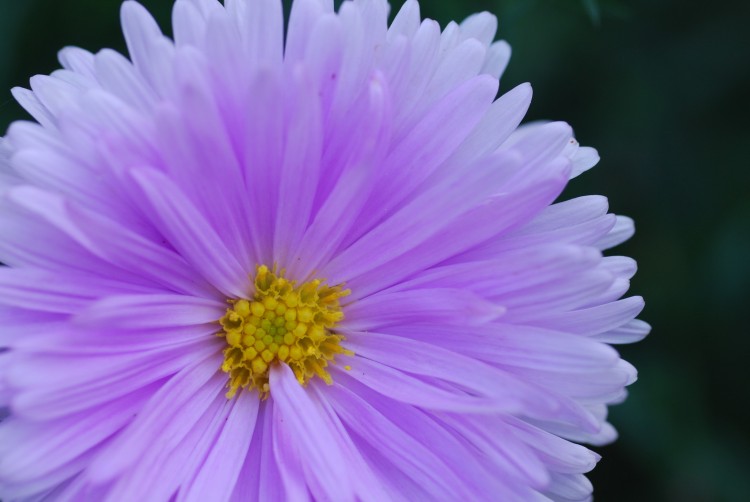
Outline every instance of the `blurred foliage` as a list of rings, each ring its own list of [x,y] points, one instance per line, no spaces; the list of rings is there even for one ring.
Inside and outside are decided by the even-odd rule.
[[[667,0],[424,0],[423,14],[444,23],[483,9],[500,17],[499,35],[513,45],[514,57],[501,85],[506,90],[526,80],[534,84],[535,96],[528,119],[563,119],[574,125],[581,143],[598,147],[603,160],[597,168],[573,182],[565,197],[598,192],[609,196],[612,210],[636,218],[637,236],[616,251],[639,259],[640,271],[633,282],[632,292],[646,297],[647,307],[642,317],[655,327],[652,336],[641,344],[622,348],[622,354],[639,368],[641,381],[633,385],[627,405],[613,408],[612,417],[622,436],[616,444],[599,449],[604,458],[592,475],[598,500],[719,501],[750,499],[750,451],[747,370],[750,341],[747,313],[750,285],[750,171],[745,150],[749,144],[750,34],[750,4],[742,2],[698,2]],[[0,0],[0,90],[27,84],[29,75],[54,71],[56,51],[64,45],[78,45],[93,51],[105,46],[125,50],[118,24],[118,0]],[[0,131],[24,114],[5,90],[0,93]],[[167,30],[171,0],[142,0]]]

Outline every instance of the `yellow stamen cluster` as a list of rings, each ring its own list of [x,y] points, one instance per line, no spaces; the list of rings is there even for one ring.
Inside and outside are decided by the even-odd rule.
[[[333,381],[326,368],[336,354],[354,355],[351,351],[344,349],[340,344],[344,337],[333,332],[334,326],[344,318],[339,300],[349,294],[351,290],[343,290],[341,285],[329,286],[317,279],[301,284],[285,279],[283,268],[277,275],[275,267],[258,266],[255,280],[255,294],[251,300],[229,300],[231,306],[219,321],[223,329],[218,335],[226,338],[227,346],[224,350],[224,362],[220,368],[229,375],[227,398],[232,398],[240,388],[257,389],[263,399],[270,393],[269,380],[269,369],[272,364],[285,363],[291,368],[300,384],[306,384],[309,379],[317,375],[330,385]]]

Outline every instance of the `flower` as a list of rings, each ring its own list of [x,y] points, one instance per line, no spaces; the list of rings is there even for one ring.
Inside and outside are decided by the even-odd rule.
[[[31,90],[15,89],[14,96],[39,123],[14,122],[0,144],[0,260],[9,266],[0,270],[0,399],[11,414],[0,426],[0,494],[4,500],[337,500],[584,500],[592,490],[584,475],[600,458],[579,443],[603,444],[616,436],[606,419],[607,405],[622,400],[636,372],[609,344],[637,341],[649,328],[635,317],[644,306],[641,297],[622,298],[636,262],[600,253],[632,235],[632,220],[607,213],[607,200],[594,196],[553,203],[570,179],[599,161],[594,149],[579,147],[566,123],[520,125],[532,95],[526,84],[494,98],[511,50],[505,42],[493,42],[497,20],[485,12],[441,30],[434,21],[421,20],[417,1],[408,0],[388,27],[385,0],[346,1],[336,13],[328,0],[296,0],[286,34],[279,0],[177,0],[173,15],[174,42],[164,36],[142,5],[125,1],[121,18],[131,61],[108,49],[95,54],[69,47],[59,53],[63,70],[31,79]]]

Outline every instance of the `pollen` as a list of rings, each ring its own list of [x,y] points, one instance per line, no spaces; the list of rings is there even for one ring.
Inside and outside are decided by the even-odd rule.
[[[264,400],[270,394],[269,371],[273,364],[285,364],[290,367],[299,383],[304,386],[311,378],[318,377],[330,385],[333,379],[327,369],[337,354],[354,355],[342,346],[343,336],[335,332],[335,327],[343,318],[340,299],[350,294],[342,285],[330,286],[318,278],[298,285],[297,281],[285,279],[285,270],[277,271],[261,264],[257,269],[254,282],[255,293],[252,299],[228,299],[230,306],[219,320],[222,329],[217,335],[225,338],[224,361],[220,369],[229,375],[227,398],[233,398],[240,389],[256,389]]]

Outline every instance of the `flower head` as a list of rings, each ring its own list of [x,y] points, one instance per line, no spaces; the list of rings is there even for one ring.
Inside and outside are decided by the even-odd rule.
[[[632,221],[608,214],[606,198],[588,196],[554,204],[569,179],[597,163],[596,151],[578,145],[566,123],[519,125],[532,98],[529,85],[521,85],[496,99],[499,78],[511,54],[506,42],[493,42],[497,20],[486,12],[444,27],[420,18],[418,2],[408,0],[389,26],[385,0],[346,1],[336,13],[329,0],[295,0],[286,34],[280,0],[177,0],[173,13],[174,41],[164,36],[142,5],[125,1],[121,18],[131,60],[107,49],[94,54],[72,47],[60,52],[61,70],[31,79],[31,90],[15,89],[13,94],[37,122],[15,122],[0,143],[0,260],[9,266],[0,269],[0,402],[11,414],[0,426],[0,495],[3,499],[118,500],[491,500],[587,500],[592,490],[585,477],[599,457],[578,443],[602,444],[616,437],[606,418],[608,405],[622,400],[636,373],[609,344],[637,341],[649,328],[635,318],[644,304],[639,297],[621,299],[636,268],[632,259],[601,254],[632,235]]]

